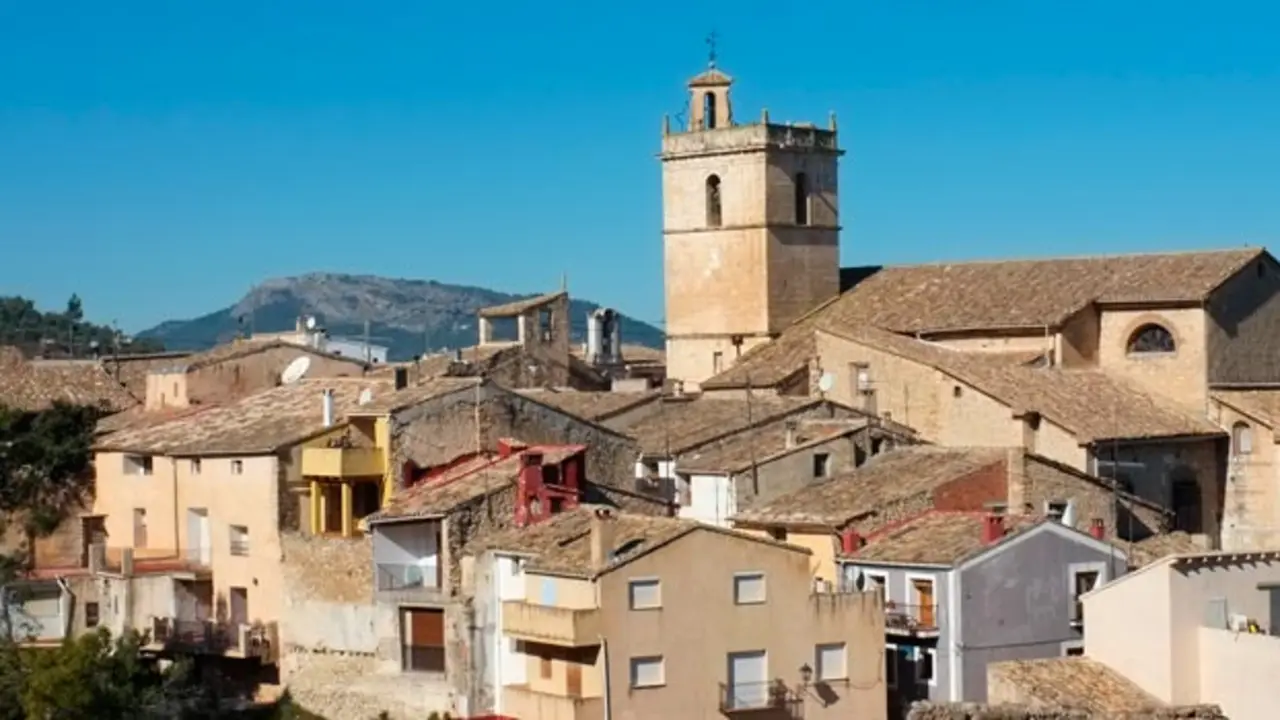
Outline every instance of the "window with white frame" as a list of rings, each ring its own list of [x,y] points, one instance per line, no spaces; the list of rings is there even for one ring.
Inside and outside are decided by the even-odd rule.
[[[843,680],[848,679],[846,643],[836,643],[820,644],[815,647],[815,678],[820,682]]]
[[[664,686],[665,682],[664,662],[662,656],[648,656],[644,657],[635,657],[630,659],[630,687],[635,688],[648,688]]]
[[[886,686],[893,689],[897,686],[898,676],[899,650],[896,645],[886,644],[884,654],[884,674]]]
[[[657,578],[631,580],[629,584],[629,605],[631,610],[661,609],[661,584]]]
[[[752,572],[750,573],[737,573],[734,577],[734,597],[735,603],[740,605],[749,604],[760,604],[766,602],[766,585],[764,573]]]

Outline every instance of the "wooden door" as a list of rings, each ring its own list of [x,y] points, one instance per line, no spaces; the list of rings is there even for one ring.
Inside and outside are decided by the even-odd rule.
[[[933,582],[929,580],[911,580],[917,595],[917,617],[921,626],[926,627],[935,627],[935,606]]]
[[[249,623],[249,614],[247,588],[232,587],[229,592],[230,598],[230,619],[233,625],[243,625]]]
[[[566,692],[569,697],[577,698],[582,696],[582,667],[575,659],[571,659],[566,665]]]
[[[416,671],[445,672],[445,638],[443,610],[433,609],[404,609],[402,617],[402,632],[404,637],[403,664],[406,670]]]

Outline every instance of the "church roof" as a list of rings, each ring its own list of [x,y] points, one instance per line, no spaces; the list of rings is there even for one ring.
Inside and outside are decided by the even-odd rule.
[[[711,67],[703,72],[693,77],[688,83],[689,87],[705,87],[730,85],[733,81],[731,77],[714,67]]]

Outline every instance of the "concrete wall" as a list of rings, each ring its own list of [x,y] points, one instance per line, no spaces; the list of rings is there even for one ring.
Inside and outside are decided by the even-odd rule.
[[[363,363],[356,359],[332,357],[289,345],[259,347],[258,351],[193,368],[186,373],[186,395],[192,403],[219,403],[253,394],[278,386],[281,372],[294,360],[305,355],[311,359],[307,377],[361,377],[364,373]]]
[[[1233,720],[1270,720],[1276,716],[1276,708],[1280,706],[1280,687],[1274,680],[1280,676],[1280,639],[1272,635],[1244,634],[1215,628],[1199,627],[1198,632],[1200,696],[1221,706],[1225,714]]]
[[[1082,644],[1082,634],[1071,625],[1074,602],[1074,572],[1098,571],[1100,585],[1128,570],[1124,559],[1081,538],[1041,529],[1026,537],[1013,540],[1001,550],[960,571],[960,614],[962,631],[957,639],[963,646],[962,663],[961,700],[982,702],[987,701],[987,665],[992,662],[1062,657],[1067,646]]]

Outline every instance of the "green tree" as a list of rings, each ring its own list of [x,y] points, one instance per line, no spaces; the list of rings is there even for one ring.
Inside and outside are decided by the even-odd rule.
[[[82,302],[78,295],[73,293],[68,302],[64,315],[69,322],[73,324],[80,323],[84,318]]]

